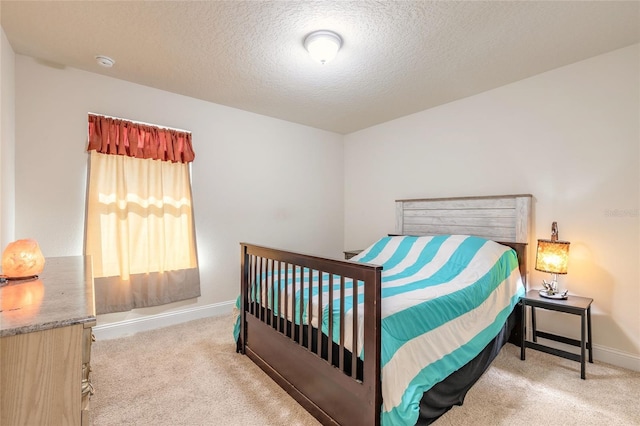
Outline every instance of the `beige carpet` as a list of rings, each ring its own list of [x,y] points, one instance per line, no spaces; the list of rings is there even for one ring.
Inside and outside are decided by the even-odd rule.
[[[129,337],[95,342],[92,351],[93,380],[95,392],[90,405],[92,424],[96,426],[129,425],[185,425],[194,426],[205,425],[246,426],[319,425],[314,419],[246,357],[235,353],[231,317],[214,317],[142,333]],[[578,363],[530,350],[525,361],[519,360],[519,348],[507,344],[490,368],[469,392],[463,406],[455,407],[434,424],[443,425],[640,425],[640,374],[597,362],[587,365],[587,380],[580,380]]]

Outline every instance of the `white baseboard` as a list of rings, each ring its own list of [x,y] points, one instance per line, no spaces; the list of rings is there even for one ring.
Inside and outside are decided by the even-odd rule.
[[[636,355],[631,354],[614,349],[593,344],[593,351],[594,361],[600,361],[609,364],[635,371],[640,371],[640,357]]]
[[[230,314],[235,306],[235,300],[174,311],[160,314],[146,316],[93,327],[93,332],[97,339],[101,340],[105,340],[129,336],[142,331],[146,331],[174,325],[193,320],[214,316]]]

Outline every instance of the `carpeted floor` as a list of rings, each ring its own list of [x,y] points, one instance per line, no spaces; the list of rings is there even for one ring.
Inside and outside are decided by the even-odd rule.
[[[232,335],[232,319],[228,317],[212,317],[118,339],[95,342],[92,351],[93,382],[95,389],[90,408],[93,426],[134,425],[181,425],[198,426],[202,425],[249,426],[316,425],[320,424],[246,357],[236,353]],[[640,374],[597,362],[587,365],[587,380],[580,380],[580,364],[528,349],[526,362],[519,359],[519,348],[509,344],[503,349],[490,368],[469,392],[462,407],[455,407],[437,421],[434,425],[640,425]]]

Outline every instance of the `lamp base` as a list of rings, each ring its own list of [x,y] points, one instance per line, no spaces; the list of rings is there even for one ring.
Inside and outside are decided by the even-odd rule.
[[[548,290],[544,289],[543,289],[539,291],[540,296],[543,297],[553,299],[567,299],[568,297],[568,290],[562,291],[558,291],[552,292]]]
[[[0,287],[5,286],[11,284],[18,284],[35,280],[36,280],[40,277],[37,275],[28,276],[24,277],[9,277],[5,275],[0,275]]]

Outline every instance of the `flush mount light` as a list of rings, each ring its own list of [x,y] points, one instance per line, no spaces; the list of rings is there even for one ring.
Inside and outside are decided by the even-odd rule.
[[[337,33],[326,30],[318,30],[307,35],[304,41],[304,45],[311,57],[322,64],[331,61],[336,55],[342,44],[342,39]]]
[[[115,61],[109,57],[103,55],[99,55],[95,57],[95,58],[98,64],[101,66],[108,68],[112,67],[115,63]]]

